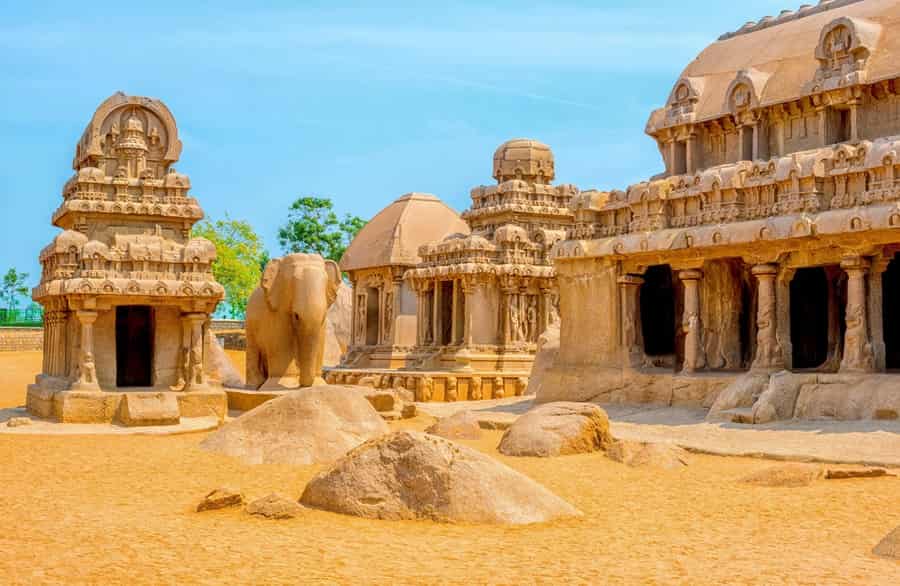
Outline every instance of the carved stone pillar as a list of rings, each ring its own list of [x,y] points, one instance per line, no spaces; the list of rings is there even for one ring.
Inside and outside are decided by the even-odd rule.
[[[639,290],[645,279],[635,275],[624,275],[617,280],[620,287],[621,309],[620,319],[621,345],[623,356],[623,366],[630,368],[636,368],[641,366],[643,362],[642,333],[641,335],[639,308]]]
[[[541,322],[539,328],[539,335],[546,331],[552,324],[552,314],[553,310],[552,291],[550,288],[541,288],[541,301],[542,305]]]
[[[875,357],[869,335],[866,287],[866,278],[869,267],[869,261],[859,256],[848,256],[841,262],[841,266],[847,273],[848,277],[847,290],[846,321],[846,329],[844,339],[844,352],[840,367],[840,372],[873,372],[875,368]]]
[[[473,326],[473,316],[475,285],[474,281],[467,279],[462,281],[462,288],[464,296],[463,337],[463,347],[470,350],[473,344],[474,327]]]
[[[459,333],[458,329],[459,311],[460,296],[459,291],[459,279],[453,279],[452,298],[451,327],[451,345],[456,345],[459,341]]]
[[[701,333],[702,327],[700,309],[699,282],[702,277],[702,272],[698,270],[684,270],[679,272],[679,277],[684,283],[684,310],[682,322],[682,327],[685,335],[684,346],[684,357],[683,372],[689,374],[705,368],[705,359]]]
[[[883,291],[883,274],[889,266],[890,259],[880,259],[873,264],[869,276],[868,299],[868,312],[869,326],[876,370],[882,372],[886,370],[886,348],[884,336]]]
[[[770,264],[761,264],[753,267],[752,274],[756,276],[758,285],[757,318],[757,341],[756,354],[752,365],[752,369],[772,370],[784,368],[784,354],[778,342],[777,329],[778,309],[775,279],[778,273],[777,266]]]
[[[512,295],[509,289],[504,288],[501,292],[501,312],[503,324],[503,344],[506,345],[510,344],[512,335],[511,320],[511,314],[513,310],[511,305],[512,301]]]
[[[182,317],[182,350],[180,367],[183,371],[179,377],[183,375],[185,383],[182,390],[192,391],[201,390],[208,388],[203,362],[204,354],[204,342],[203,327],[209,317],[204,313],[184,313]]]
[[[440,281],[435,281],[432,305],[432,326],[433,346],[439,346],[443,338],[441,319],[441,313],[440,308],[443,301],[441,297],[442,289]]]
[[[75,313],[80,326],[81,335],[80,340],[80,353],[77,372],[77,378],[71,387],[72,390],[87,391],[101,391],[97,380],[93,341],[93,326],[97,319],[98,315],[96,311],[86,311],[80,310]]]
[[[776,279],[776,313],[777,317],[776,328],[776,337],[778,346],[782,349],[783,361],[786,368],[791,368],[793,363],[793,348],[791,339],[790,300],[790,285],[796,272],[793,268],[781,267]]]

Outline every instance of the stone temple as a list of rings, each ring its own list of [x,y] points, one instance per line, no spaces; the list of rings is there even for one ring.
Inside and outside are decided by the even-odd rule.
[[[562,319],[558,359],[543,382],[540,400],[571,399],[711,406],[710,416],[757,423],[786,418],[897,418],[900,401],[900,359],[900,139],[900,2],[885,0],[831,0],[749,24],[713,43],[687,66],[664,107],[651,113],[646,132],[658,143],[666,172],[620,191],[586,191],[573,198],[574,225],[555,251]]]
[[[29,389],[27,407],[34,414],[67,422],[96,422],[116,420],[128,424],[177,423],[179,416],[225,415],[225,393],[208,381],[206,324],[225,291],[214,279],[210,267],[217,254],[211,241],[191,237],[191,227],[204,216],[196,200],[188,195],[190,180],[171,166],[179,159],[182,146],[172,114],[160,100],[116,94],[100,105],[77,144],[73,164],[75,175],[63,186],[63,202],[53,215],[53,224],[63,230],[41,253],[42,277],[32,296],[45,309],[43,372]]]
[[[578,191],[573,185],[550,185],[555,177],[555,161],[549,146],[530,139],[513,139],[498,147],[493,157],[493,175],[497,185],[475,187],[471,192],[472,206],[462,214],[463,223],[454,217],[408,214],[406,223],[396,220],[395,205],[412,206],[414,202],[399,200],[378,215],[355,239],[341,263],[355,284],[355,336],[353,349],[341,365],[327,374],[330,382],[360,382],[378,387],[405,387],[415,392],[418,400],[455,400],[496,398],[524,393],[539,339],[549,324],[557,321],[555,274],[549,254],[553,245],[564,238],[574,218],[569,204]],[[416,254],[401,254],[397,263],[381,260],[397,256],[393,249],[405,238],[411,242],[416,236],[423,241]],[[392,316],[382,327],[371,315]],[[385,298],[385,290],[401,292]],[[380,237],[392,230],[393,237]],[[394,342],[382,338],[388,333]]]

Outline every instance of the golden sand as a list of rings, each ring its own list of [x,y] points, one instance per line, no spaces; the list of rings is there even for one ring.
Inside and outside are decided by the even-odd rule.
[[[584,511],[585,517],[536,526],[508,527],[370,521],[310,510],[291,522],[253,518],[236,510],[196,513],[192,509],[206,492],[223,484],[241,488],[250,499],[278,490],[296,498],[318,466],[248,466],[198,450],[203,434],[162,437],[47,437],[0,435],[0,509],[3,513],[0,535],[0,583],[243,583],[247,584],[298,583],[520,583],[847,584],[900,584],[900,564],[871,556],[870,549],[900,522],[900,478],[817,482],[806,488],[763,488],[737,482],[742,476],[772,464],[762,460],[691,455],[689,468],[675,472],[627,468],[596,454],[543,460],[505,458],[495,451],[501,432],[488,432],[481,441],[465,442],[534,478]],[[0,354],[0,375],[5,383],[0,396],[3,407],[23,404],[25,386],[40,363],[40,353]],[[423,429],[431,420],[423,417],[394,426]]]

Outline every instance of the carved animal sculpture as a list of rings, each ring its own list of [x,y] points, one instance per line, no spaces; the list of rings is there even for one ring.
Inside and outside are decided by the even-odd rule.
[[[252,388],[269,390],[307,387],[321,381],[326,328],[325,320],[329,307],[334,303],[341,280],[341,273],[337,263],[312,254],[292,254],[282,258],[271,260],[266,266],[261,283],[249,299],[246,314],[247,345],[246,366],[247,385]]]

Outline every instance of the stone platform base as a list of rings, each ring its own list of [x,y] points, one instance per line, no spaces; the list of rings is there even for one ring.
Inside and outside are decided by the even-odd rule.
[[[124,392],[56,390],[41,384],[35,384],[28,387],[26,405],[28,412],[34,416],[63,423],[114,423],[130,427],[172,425],[177,425],[181,418],[204,418],[214,416],[222,422],[227,414],[227,399],[225,391],[220,389],[186,392],[156,391],[138,391]]]
[[[900,374],[795,373],[786,371],[771,373],[748,373],[737,379],[723,391],[710,409],[707,420],[760,424],[786,420],[897,420],[900,416]]]
[[[376,389],[405,389],[413,393],[416,402],[429,402],[497,399],[507,397],[523,395],[528,387],[529,372],[518,372],[416,371],[381,369],[332,368],[325,370],[325,379],[328,384],[342,384],[366,386]]]
[[[720,392],[740,377],[742,373],[724,372],[700,373],[688,375],[678,373],[665,369],[651,369],[631,370],[614,368],[554,366],[546,369],[542,374],[536,401],[543,403],[557,401],[591,401],[608,404],[649,404],[666,406],[697,407],[709,408],[716,400]]]
[[[226,387],[225,391],[227,396],[228,409],[238,411],[249,411],[268,401],[279,397],[291,391],[260,391],[230,388]]]
[[[384,419],[389,420],[407,419],[415,416],[417,410],[415,405],[412,401],[412,393],[403,389],[377,389],[365,386],[355,386],[354,388],[363,394],[373,407]],[[240,411],[249,411],[268,401],[278,398],[295,390],[254,391],[246,389],[226,388],[229,410]]]

